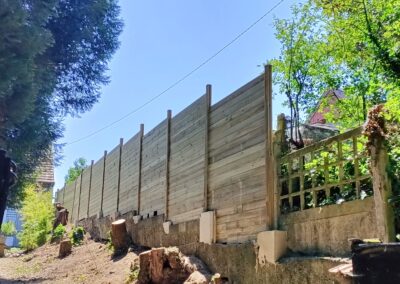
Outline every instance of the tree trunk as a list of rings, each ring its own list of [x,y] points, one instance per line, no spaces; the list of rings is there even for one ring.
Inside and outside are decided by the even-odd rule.
[[[68,239],[64,240],[63,239],[60,243],[59,252],[59,257],[62,258],[70,254],[72,249],[72,245],[70,240]]]
[[[10,159],[6,157],[6,151],[1,149],[0,150],[0,227],[1,227],[6,207],[7,200],[9,189],[9,177],[10,165],[11,161]]]
[[[130,243],[130,239],[127,232],[126,227],[126,223],[125,219],[119,219],[121,220],[114,221],[112,224],[111,236],[112,242],[113,245],[116,253],[126,251],[128,248]]]

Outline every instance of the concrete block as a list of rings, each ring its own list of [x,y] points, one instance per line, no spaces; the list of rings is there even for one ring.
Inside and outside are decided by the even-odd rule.
[[[165,234],[169,234],[170,228],[170,227],[172,224],[172,222],[170,221],[166,221],[168,222],[164,222],[163,225],[164,232]]]
[[[265,265],[267,261],[268,263],[274,263],[286,253],[287,247],[287,231],[280,231],[274,230],[272,231],[267,231],[261,232],[257,234],[257,243],[259,248],[258,257],[258,261],[260,265]]]
[[[209,212],[205,212],[201,213],[200,220],[200,232],[199,241],[208,244],[213,244],[215,240],[214,235],[215,237],[215,218],[214,211],[207,211]]]
[[[138,224],[140,219],[141,219],[141,216],[139,215],[135,215],[137,216],[133,216],[133,218],[134,224]]]

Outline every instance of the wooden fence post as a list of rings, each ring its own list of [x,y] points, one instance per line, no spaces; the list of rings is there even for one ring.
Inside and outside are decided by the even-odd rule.
[[[170,150],[170,140],[171,124],[171,120],[172,114],[171,110],[167,110],[167,119],[166,144],[166,166],[165,164],[166,169],[165,184],[166,184],[165,189],[165,210],[164,221],[167,221],[169,217],[169,210],[168,208],[169,204],[168,200],[169,196],[169,178]]]
[[[204,198],[203,206],[203,210],[204,212],[208,211],[208,190],[209,170],[208,166],[209,162],[208,160],[209,144],[209,116],[211,103],[212,91],[212,85],[208,84],[206,85],[205,110],[205,139],[204,144],[205,142],[204,157],[204,191],[203,200]]]
[[[80,178],[79,194],[78,203],[77,219],[79,222],[80,218],[80,208],[81,194],[82,186],[83,170],[78,178]]]
[[[144,124],[141,124],[140,127],[139,149],[139,160],[138,179],[138,185],[137,204],[137,215],[140,215],[141,200],[141,180],[142,174],[141,176],[142,166],[142,149],[143,145],[144,129]]]
[[[76,180],[74,181],[75,185],[74,188],[74,192],[72,202],[71,211],[72,211],[71,213],[70,220],[71,224],[74,220],[73,221],[73,216],[75,209],[74,211],[75,202],[76,186]]]
[[[89,218],[90,199],[91,195],[92,179],[92,169],[93,171],[94,160],[91,160],[90,172],[89,183],[88,197],[87,212],[87,218]]]
[[[103,204],[104,190],[105,174],[106,160],[107,154],[107,150],[104,151],[103,165],[103,169],[102,182],[101,195],[100,212],[98,217],[103,217]]]
[[[123,142],[123,138],[120,138],[119,151],[119,156],[118,173],[117,191],[117,202],[116,213],[119,214],[119,210],[120,192],[120,186],[121,170],[121,166],[122,152]]]
[[[270,230],[274,229],[274,223],[275,217],[274,210],[274,194],[275,190],[274,188],[275,182],[274,167],[275,167],[273,151],[273,143],[272,120],[272,65],[266,65],[264,75],[264,104],[265,126],[265,152],[266,188],[266,195],[267,229]]]
[[[371,167],[373,187],[375,207],[376,219],[378,230],[384,242],[391,242],[395,241],[395,237],[394,214],[393,209],[388,200],[392,195],[391,181],[388,176],[386,169],[388,164],[388,155],[384,143],[384,137],[378,137],[373,139],[372,145],[370,146],[371,160]]]
[[[287,151],[286,134],[286,120],[284,114],[280,114],[277,118],[277,129],[274,135],[274,143],[273,147],[274,165],[273,169],[275,178],[274,181],[274,228],[278,229],[279,218],[280,214],[280,186],[279,182],[280,170],[280,158],[283,152]]]

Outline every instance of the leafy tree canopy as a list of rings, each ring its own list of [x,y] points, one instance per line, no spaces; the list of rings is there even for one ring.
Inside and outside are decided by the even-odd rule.
[[[288,97],[288,103],[294,113],[302,111],[298,116],[304,119],[304,115],[313,111],[325,92],[331,89],[342,89],[345,94],[345,99],[340,100],[329,113],[326,118],[337,125],[343,130],[364,123],[369,107],[379,103],[386,103],[387,107],[392,109],[391,113],[399,115],[400,103],[400,39],[400,1],[393,0],[309,0],[305,4],[294,6],[292,19],[275,21],[276,35],[282,45],[281,57],[272,61],[277,73],[275,82],[280,86],[280,91]],[[322,101],[321,107],[329,107],[330,100]]]
[[[86,159],[82,158],[80,158],[74,161],[73,166],[68,169],[68,173],[65,177],[65,182],[68,184],[74,181],[79,177],[83,170],[87,167],[87,163]]]
[[[100,86],[108,82],[107,72],[107,64],[119,45],[118,38],[123,25],[119,17],[120,11],[118,0],[89,0],[85,1],[67,0],[0,0],[0,75],[0,144],[0,148],[5,148],[18,165],[20,182],[23,183],[31,177],[40,161],[54,151],[56,158],[60,148],[52,148],[53,143],[62,136],[63,130],[62,120],[65,115],[77,115],[89,110],[97,102],[100,95]],[[23,197],[22,191],[14,189],[8,197],[12,205],[16,205]]]

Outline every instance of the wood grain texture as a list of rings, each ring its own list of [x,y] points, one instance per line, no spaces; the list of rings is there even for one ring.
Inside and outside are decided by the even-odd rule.
[[[237,242],[254,239],[257,233],[266,229],[266,206],[265,201],[266,197],[265,184],[265,139],[264,84],[263,77],[259,77],[251,82],[211,108],[210,117],[208,154],[209,166],[207,201],[208,209],[216,211],[216,233],[218,242]]]
[[[122,150],[121,162],[120,185],[120,193],[119,210],[121,214],[128,212],[128,211],[137,210],[138,187],[139,185],[139,173],[140,137],[141,133],[139,132],[133,137],[123,145]]]
[[[104,188],[103,195],[104,193],[103,200],[103,216],[108,216],[111,214],[115,213],[117,209],[118,189],[119,164],[120,147],[118,144],[107,156],[105,166]]]
[[[92,181],[90,198],[89,207],[89,217],[93,216],[99,213],[101,209],[101,196],[102,192],[103,174],[104,161],[104,157],[101,158],[101,159],[96,162],[93,166],[92,171]]]
[[[79,210],[78,219],[80,220],[87,217],[87,208],[89,197],[90,176],[90,171],[91,171],[90,167],[86,167],[82,173],[82,182],[80,198],[80,206]]]
[[[166,162],[167,150],[166,148],[167,120],[165,120],[149,132],[143,137],[142,152],[141,182],[140,205],[140,214],[145,217],[149,216],[153,216],[156,211],[158,216],[165,213],[165,208]]]
[[[169,172],[169,198],[168,203],[169,219],[176,223],[187,221],[199,218],[200,214],[203,210],[204,176],[206,155],[205,150],[205,136],[206,112],[207,96],[203,96],[172,118],[171,123],[171,142]]]

